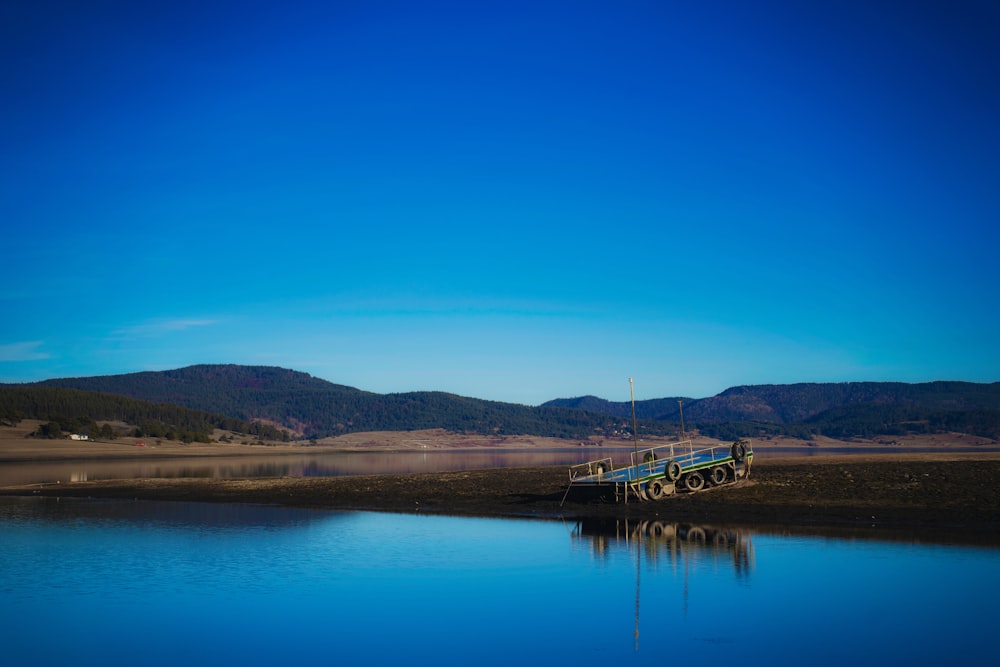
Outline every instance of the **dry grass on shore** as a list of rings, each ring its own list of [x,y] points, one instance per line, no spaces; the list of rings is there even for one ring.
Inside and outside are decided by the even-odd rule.
[[[415,431],[354,433],[312,441],[278,442],[255,442],[247,436],[220,431],[216,432],[212,443],[186,443],[172,440],[126,437],[100,441],[76,441],[65,438],[52,440],[27,437],[42,423],[35,420],[24,420],[14,427],[0,426],[0,462],[141,458],[302,454],[345,451],[421,451],[503,449],[512,450],[583,448],[594,451],[595,459],[603,456],[603,448],[627,448],[633,446],[632,440],[597,440],[581,441],[535,436],[484,436],[452,433],[441,429]],[[755,446],[777,454],[782,451],[807,450],[814,453],[875,447],[891,452],[903,449],[922,448],[941,450],[974,449],[999,450],[1000,443],[984,438],[962,434],[938,434],[933,435],[846,441],[820,437],[810,441],[781,437],[754,440]],[[638,443],[639,448],[648,448],[674,442],[673,438],[645,438]],[[719,444],[719,441],[695,435],[692,439],[696,447]],[[126,431],[127,425],[117,424],[119,430]]]

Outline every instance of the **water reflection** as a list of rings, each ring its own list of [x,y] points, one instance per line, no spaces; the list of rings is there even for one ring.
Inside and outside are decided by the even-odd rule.
[[[572,537],[590,546],[590,552],[597,561],[606,562],[625,553],[634,558],[635,566],[634,637],[634,650],[638,653],[640,646],[640,611],[642,607],[642,572],[647,570],[655,574],[661,566],[673,573],[680,573],[683,582],[679,593],[682,615],[686,617],[690,606],[692,570],[697,570],[706,560],[716,565],[728,562],[732,567],[736,582],[747,583],[755,565],[753,545],[749,532],[737,528],[705,524],[659,520],[584,520],[576,523]],[[656,606],[661,606],[664,601],[662,593],[654,593]]]
[[[594,455],[591,449],[563,449],[542,451],[506,450],[473,450],[418,452],[341,452],[304,455],[296,454],[283,454],[268,456],[199,457],[168,459],[136,459],[120,461],[96,460],[92,461],[7,463],[0,467],[0,486],[45,483],[113,479],[158,478],[182,478],[322,477],[352,475],[433,472],[488,468],[569,465],[583,462]]]
[[[640,527],[639,534],[645,538],[642,543],[652,563],[667,555],[672,562],[686,555],[704,554],[722,560],[728,559],[732,565],[737,580],[748,579],[754,567],[754,556],[753,545],[749,534],[737,529],[707,525],[678,524],[659,521],[653,521]]]
[[[735,573],[741,578],[748,577],[754,567],[753,547],[749,532],[738,528],[701,524],[655,520],[632,521],[626,520],[585,520],[577,523],[572,536],[590,544],[593,554],[599,558],[606,558],[613,549],[639,547],[652,564],[662,560],[673,565],[686,559],[708,556],[717,559],[724,557],[732,562]]]
[[[663,521],[560,522],[319,511],[241,505],[0,497],[0,641],[4,664],[76,666],[210,664],[318,666],[427,663],[436,665],[592,664],[647,665],[653,662],[733,660],[742,666],[794,661],[833,667],[849,664],[978,664],[994,654],[995,597],[1000,551],[769,534],[717,525]]]

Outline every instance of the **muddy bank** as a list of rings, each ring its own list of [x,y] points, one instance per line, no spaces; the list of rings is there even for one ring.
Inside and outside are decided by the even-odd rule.
[[[653,519],[783,527],[845,529],[956,536],[964,540],[1000,545],[1000,455],[966,456],[919,455],[908,457],[841,457],[763,460],[754,465],[750,479],[736,485],[674,496],[657,502],[599,503],[567,489],[568,475],[566,466],[534,468],[494,469],[433,473],[313,478],[218,479],[149,479],[100,481],[1,488],[0,494],[151,499],[272,504],[302,507],[505,517],[527,516],[603,520],[625,519],[636,520]]]

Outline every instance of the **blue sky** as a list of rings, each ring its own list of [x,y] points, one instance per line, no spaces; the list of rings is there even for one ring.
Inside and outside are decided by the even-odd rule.
[[[1000,272],[1000,8],[994,2],[712,2],[457,2],[131,1],[59,2],[13,0],[0,7],[0,217],[5,241],[0,273],[0,382],[170,369],[198,363],[274,364],[378,393],[429,390],[524,404],[587,394],[625,401],[632,376],[637,398],[710,395],[739,384],[880,380],[1000,380]]]

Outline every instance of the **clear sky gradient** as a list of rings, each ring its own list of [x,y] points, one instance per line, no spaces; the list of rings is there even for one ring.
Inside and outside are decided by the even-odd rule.
[[[0,197],[0,382],[167,369],[199,363],[273,364],[379,393],[430,390],[525,404],[587,394],[625,401],[632,376],[637,398],[710,395],[739,384],[847,381],[1000,380],[1000,9],[995,1],[852,0],[465,2],[184,0],[167,2],[11,0],[0,5]]]

